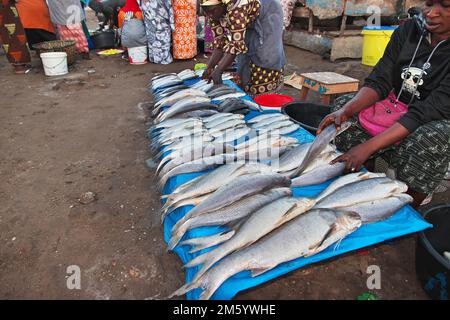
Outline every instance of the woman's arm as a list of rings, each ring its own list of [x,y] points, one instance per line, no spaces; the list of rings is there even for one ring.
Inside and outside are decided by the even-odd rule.
[[[403,139],[409,135],[410,133],[404,126],[399,123],[395,123],[394,125],[382,133],[361,144],[354,147],[345,154],[340,156],[331,162],[331,164],[338,162],[346,162],[346,169],[349,171],[359,171],[367,160],[371,157],[370,156],[382,149],[386,148]]]
[[[323,129],[332,124],[334,124],[339,130],[341,124],[349,119],[362,110],[374,104],[380,100],[379,95],[377,91],[370,87],[363,87],[352,100],[347,103],[343,108],[331,114],[324,118],[319,127],[317,134],[320,134]]]

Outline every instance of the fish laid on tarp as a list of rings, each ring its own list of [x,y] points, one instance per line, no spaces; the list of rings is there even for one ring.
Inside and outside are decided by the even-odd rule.
[[[287,135],[292,133],[298,130],[300,127],[299,125],[294,123],[288,126],[286,126],[276,130],[276,132],[277,132],[282,135]]]
[[[205,109],[203,110],[197,110],[189,111],[177,114],[176,116],[172,117],[172,119],[175,118],[192,118],[201,117],[199,118],[208,117],[220,113],[216,110],[212,109]]]
[[[405,192],[409,189],[405,183],[387,178],[374,178],[355,182],[342,186],[327,196],[318,200],[314,208],[328,208],[347,207],[359,203],[382,199],[400,194]]]
[[[191,173],[205,171],[226,163],[230,163],[234,161],[236,157],[234,154],[223,154],[199,159],[189,162],[185,163],[174,168],[167,173],[161,177],[159,184],[160,189],[162,189],[168,180],[171,178],[181,174]]]
[[[345,170],[346,164],[341,162],[335,163],[337,164],[321,166],[296,178],[292,179],[292,187],[301,187],[321,184],[331,179],[342,175]]]
[[[235,234],[235,230],[231,229],[220,233],[205,237],[188,239],[181,242],[180,241],[180,245],[185,246],[191,246],[192,249],[188,252],[192,254],[199,251],[222,243],[228,240]]]
[[[245,116],[233,114],[232,113],[228,113],[226,116],[217,118],[217,119],[210,121],[206,121],[204,125],[208,129],[215,127],[225,122],[232,120],[238,120],[236,119],[243,120]]]
[[[187,90],[183,90],[176,92],[176,93],[157,102],[155,105],[154,113],[156,114],[161,108],[165,107],[169,107],[179,101],[184,99],[189,96],[194,96],[206,97],[206,95],[203,91],[192,89],[185,89]]]
[[[312,143],[304,143],[306,144],[301,144],[293,148],[282,155],[278,160],[274,161],[271,165],[279,172],[287,172],[296,169],[306,156],[310,147],[311,147]]]
[[[211,100],[218,101],[222,101],[226,99],[233,98],[237,98],[245,96],[246,94],[242,92],[236,92],[234,93],[230,93],[226,94],[216,97],[215,97]]]
[[[385,220],[392,216],[395,213],[406,205],[413,202],[413,198],[407,194],[401,194],[395,196],[377,200],[366,202],[359,203],[351,206],[338,208],[337,209],[346,211],[350,211],[358,213],[361,217],[363,223],[371,223]]]
[[[262,164],[247,164],[240,162],[242,163],[232,163],[223,165],[204,175],[203,175],[192,182],[188,182],[175,189],[170,195],[164,196],[167,200],[165,207],[167,207],[184,199],[190,198],[213,192],[230,182],[239,176],[257,173],[270,173],[271,171],[270,167]]]
[[[205,194],[197,197],[195,198],[187,198],[175,203],[166,210],[162,210],[161,215],[161,223],[164,223],[165,218],[171,213],[177,209],[182,207],[191,205],[193,206],[197,206],[208,198],[212,193],[208,193],[210,194]]]
[[[343,186],[354,182],[361,181],[374,178],[382,178],[387,176],[383,173],[361,172],[357,172],[359,173],[348,174],[341,177],[333,182],[323,191],[316,197],[316,201],[319,201],[332,193],[339,188]]]
[[[216,105],[210,103],[210,99],[206,97],[188,97],[179,101],[172,106],[168,109],[160,113],[156,119],[157,122],[161,122],[180,113],[196,110],[205,109],[209,108],[210,109],[217,109]]]
[[[169,242],[169,247],[174,247],[181,239],[188,230],[205,226],[219,226],[248,217],[252,213],[266,205],[280,198],[292,195],[292,192],[290,188],[278,188],[259,194],[254,195],[240,200],[220,209],[194,217],[186,221],[180,228],[176,229],[174,233],[171,234],[171,238]]]
[[[213,140],[217,143],[226,143],[236,141],[241,139],[248,135],[251,131],[251,129],[247,127],[239,127],[241,128],[229,129],[223,132],[223,135],[217,137]]]
[[[259,123],[261,121],[268,121],[268,119],[284,120],[288,120],[291,119],[287,116],[283,114],[279,113],[267,113],[260,115],[253,118],[247,121],[250,125],[253,124]]]
[[[202,264],[201,269],[196,273],[195,278],[191,281],[195,282],[200,277],[212,266],[224,257],[233,252],[250,245],[285,223],[309,210],[314,204],[313,200],[305,198],[284,197],[273,202],[252,213],[249,217],[240,227],[232,238],[218,247],[195,258],[185,265],[186,269],[192,267]]]
[[[277,174],[250,174],[248,175],[240,176],[234,179],[230,182],[217,189],[214,193],[198,206],[187,213],[183,218],[178,221],[172,229],[173,233],[184,224],[187,220],[205,213],[220,209],[237,201],[245,197],[246,197],[275,188],[289,187],[291,183],[290,179]],[[172,250],[175,246],[171,246],[168,250]]]
[[[327,127],[316,137],[308,151],[307,155],[306,155],[301,163],[291,176],[294,177],[298,176],[309,166],[311,162],[315,160],[317,156],[323,152],[329,145],[336,136],[344,131],[350,127],[350,122],[346,122],[341,125],[339,132],[333,124]]]
[[[204,289],[199,299],[209,299],[220,286],[229,278],[242,271],[251,270],[254,277],[266,272],[285,262],[316,254],[342,239],[359,228],[361,224],[360,217],[355,213],[330,210],[312,210],[296,218],[277,229],[259,241],[248,247],[234,253],[227,257],[195,281],[187,284],[175,292],[171,296],[183,295],[193,289],[198,288]],[[237,235],[234,235],[229,241]]]

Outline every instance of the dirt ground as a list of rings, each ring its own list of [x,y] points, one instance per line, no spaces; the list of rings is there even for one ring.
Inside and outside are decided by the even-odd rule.
[[[67,77],[46,79],[37,59],[33,62],[36,67],[29,75],[16,76],[12,74],[4,56],[0,56],[0,162],[0,299],[163,299],[185,282],[181,261],[173,254],[166,253],[158,212],[161,205],[154,175],[143,163],[151,156],[144,133],[148,119],[144,103],[152,100],[145,86],[154,73],[177,71],[193,67],[196,61],[176,62],[168,66],[154,65],[132,66],[119,57],[100,58],[94,55],[92,61],[78,61]],[[392,242],[372,247],[365,252],[353,253],[296,271],[266,284],[239,294],[236,299],[353,299],[367,291],[367,265],[378,265],[381,269],[382,289],[370,291],[384,299],[427,299],[415,275],[415,236],[409,236]],[[335,71],[361,79],[370,71],[357,61],[344,61],[332,63],[310,53],[287,46],[288,65],[285,73],[312,71]],[[72,264],[81,268],[81,290],[69,290],[66,285],[66,268]],[[78,200],[85,192],[95,192],[96,201],[82,205]],[[287,92],[298,95],[295,90],[287,88]],[[95,74],[87,74],[90,69],[95,69]],[[205,60],[200,56],[197,62]]]

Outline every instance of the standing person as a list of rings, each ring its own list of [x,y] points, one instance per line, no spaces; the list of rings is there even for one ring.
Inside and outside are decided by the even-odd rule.
[[[216,84],[222,83],[222,73],[237,59],[237,71],[244,90],[253,96],[278,91],[283,85],[283,70],[285,63],[285,56],[283,44],[283,12],[279,0],[207,0],[202,3],[203,10],[208,17],[215,37],[214,44],[214,51],[202,78],[212,80]]]
[[[169,64],[173,62],[173,58],[171,54],[171,35],[175,28],[174,23],[174,18],[172,6],[170,0],[139,0],[141,9],[144,16],[148,46],[149,60],[150,62],[158,64]]]
[[[29,63],[31,62],[31,58],[29,50],[27,46],[27,40],[24,29],[19,17],[18,11],[15,5],[15,0],[0,0],[0,39],[8,60],[13,65],[15,74],[21,74],[28,73],[30,69]]]
[[[172,4],[174,13],[174,19],[175,29],[173,33],[173,55],[174,59],[193,59],[197,54],[197,34],[196,30],[197,18],[197,9],[195,0],[172,0]]]
[[[83,58],[88,59],[89,57],[89,49],[87,39],[83,30],[82,21],[85,20],[85,16],[84,11],[79,0],[47,0],[49,8],[51,20],[56,26],[59,38],[62,40],[75,40],[78,53],[82,54]]]
[[[42,42],[56,40],[55,30],[50,18],[48,7],[45,0],[19,0],[16,5],[27,37],[29,48],[33,50],[33,45]]]
[[[408,192],[414,199],[413,206],[418,207],[428,195],[432,194],[447,173],[450,156],[450,0],[425,0],[424,16],[419,16],[407,22],[395,31],[382,58],[378,63],[360,91],[354,96],[344,96],[336,100],[334,108],[335,112],[326,117],[319,127],[319,132],[329,125],[340,126],[344,121],[351,120],[352,127],[336,138],[336,146],[345,153],[333,162],[345,162],[348,171],[359,171],[364,164],[369,165],[368,160],[380,156],[389,163],[390,168],[394,169],[396,178],[406,183],[409,188]]]

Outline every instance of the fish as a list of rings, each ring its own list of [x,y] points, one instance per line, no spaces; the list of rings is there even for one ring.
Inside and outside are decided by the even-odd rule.
[[[312,162],[311,162],[309,166],[304,169],[302,174],[305,174],[318,168],[318,167],[322,167],[330,164],[331,161],[336,158],[338,153],[337,152],[333,150],[334,151],[323,152]]]
[[[167,74],[160,74],[155,76],[151,78],[151,81],[153,81],[163,78],[171,76],[175,76],[178,74],[174,73],[169,73]]]
[[[201,196],[201,195],[213,192],[240,176],[256,173],[271,173],[271,170],[269,166],[262,164],[246,164],[242,162],[225,164],[202,176],[193,182],[189,182],[177,188],[169,195],[162,197],[167,199],[165,206],[178,202],[184,199]]]
[[[157,101],[158,101],[171,95],[179,91],[190,88],[183,84],[174,86],[164,89],[157,91],[159,92],[154,93],[154,95]]]
[[[236,151],[236,155],[238,159],[244,159],[256,161],[267,160],[278,158],[290,147],[298,144],[297,139],[286,137],[281,136],[278,138],[265,141],[265,143],[260,142],[259,144],[251,146],[245,149],[241,149]]]
[[[192,127],[203,124],[202,120],[197,118],[192,118],[188,119],[169,119],[165,121],[155,125],[150,129],[152,130],[165,129],[175,127],[173,128],[178,128],[179,126],[188,127]]]
[[[202,91],[206,93],[208,93],[212,88],[214,86],[213,83],[207,83],[199,87],[197,87],[197,89]]]
[[[171,238],[169,242],[169,247],[175,247],[177,243],[181,240],[184,235],[188,230],[205,226],[221,226],[237,220],[243,219],[247,217],[252,213],[264,206],[283,197],[291,196],[292,192],[290,188],[278,188],[259,194],[254,195],[233,203],[225,207],[193,218],[186,221],[180,228],[176,229],[174,233],[171,234]]]
[[[258,129],[252,128],[255,130],[259,132],[260,133],[264,133],[266,132],[279,130],[282,128],[290,126],[294,124],[293,122],[289,120],[284,120],[286,121],[278,121],[268,125],[264,127],[256,128]]]
[[[164,153],[171,151],[188,148],[188,147],[195,148],[199,147],[208,142],[214,141],[212,140],[215,139],[211,136],[205,135],[202,135],[198,136],[193,136],[185,137],[177,141],[176,141],[169,145],[163,147],[161,151],[156,155],[157,159],[162,157]]]
[[[226,87],[223,87],[211,90],[208,94],[209,97],[213,100],[218,97],[222,96],[222,95],[235,93],[238,92],[234,89],[230,87],[224,86]]]
[[[155,107],[160,108],[164,107],[168,107],[179,101],[184,99],[188,96],[199,96],[206,97],[206,93],[202,91],[193,89],[189,89],[181,90],[174,94],[159,101],[155,104]]]
[[[282,135],[287,135],[292,133],[298,130],[300,127],[299,125],[294,123],[288,126],[283,127],[279,129],[275,130],[278,133]]]
[[[331,179],[342,175],[345,170],[346,163],[337,162],[339,163],[331,165],[330,164],[318,167],[313,170],[303,174],[300,176],[292,179],[292,187],[301,187],[315,185],[323,183]]]
[[[210,129],[230,120],[234,120],[238,119],[243,120],[244,116],[240,115],[236,115],[231,113],[228,113],[227,116],[221,117],[214,120],[213,121],[205,122],[205,127],[208,129]]]
[[[361,172],[357,172],[359,173],[354,173],[343,176],[333,182],[323,191],[316,197],[316,202],[324,198],[343,186],[354,182],[361,181],[374,178],[383,178],[387,175],[383,173]]]
[[[166,77],[164,80],[157,83],[156,84],[152,84],[152,88],[153,92],[155,92],[162,89],[178,85],[183,84],[183,80],[182,80],[178,78],[170,78],[166,79]]]
[[[195,198],[184,199],[178,202],[167,208],[166,209],[168,210],[162,210],[161,215],[161,224],[163,224],[167,216],[171,213],[177,209],[181,207],[190,205],[193,206],[197,206],[208,198],[211,194],[210,192],[209,194],[205,194]]]
[[[281,120],[286,120],[290,119],[289,117],[283,114],[279,113],[267,113],[254,117],[246,122],[249,124],[255,124],[261,121],[264,121],[268,119],[273,118]]]
[[[163,176],[162,176],[158,185],[162,189],[168,180],[173,177],[182,174],[199,172],[214,168],[220,165],[234,161],[236,157],[234,154],[222,154],[209,157],[199,159],[179,165],[171,170]]]
[[[222,101],[226,99],[233,98],[237,98],[245,96],[246,94],[242,92],[233,92],[235,93],[230,93],[219,96],[217,97],[215,97],[211,100],[218,101]]]
[[[271,163],[271,166],[275,168],[279,172],[287,172],[296,169],[306,156],[310,147],[311,147],[312,143],[304,143],[306,144],[301,144],[284,153],[279,159],[277,159]]]
[[[247,106],[250,110],[256,111],[263,112],[263,111],[260,105],[252,101],[246,99],[242,99],[242,100]]]
[[[327,148],[333,139],[339,134],[346,130],[351,126],[350,122],[346,122],[341,125],[340,131],[333,125],[327,127],[316,137],[308,151],[307,155],[303,159],[300,165],[294,171],[291,177],[295,177],[300,175],[321,152]]]
[[[182,113],[178,114],[174,117],[171,118],[194,118],[201,117],[199,118],[208,117],[214,115],[220,112],[216,111],[218,110],[209,109],[206,109],[202,110],[195,110]]]
[[[190,268],[202,264],[202,266],[193,279],[192,282],[196,281],[212,266],[221,259],[234,252],[251,245],[260,239],[285,223],[306,212],[312,207],[314,203],[312,199],[304,198],[284,197],[270,203],[251,214],[245,222],[240,227],[236,232],[233,237],[216,248],[203,254],[198,256],[187,263],[183,268]]]
[[[188,97],[184,99],[177,102],[168,109],[160,113],[156,119],[159,123],[169,118],[174,116],[179,113],[196,110],[205,109],[209,108],[210,109],[217,109],[216,105],[210,103],[210,99],[206,97]]]
[[[289,124],[294,123],[287,117],[269,117],[252,124],[251,128],[256,129],[263,128],[270,125],[274,123],[280,122],[289,121]]]
[[[204,118],[203,121],[206,124],[204,125],[208,125],[210,122],[215,121],[221,118],[226,118],[231,116],[231,117],[235,116],[234,114],[230,113],[220,113],[215,115],[214,115],[210,117]]]
[[[397,180],[393,180],[388,178],[374,178],[355,182],[342,186],[327,196],[316,202],[315,208],[332,208],[350,206],[358,203],[382,199],[402,193],[406,192],[408,188],[406,184]]]
[[[234,152],[234,147],[228,144],[217,144],[208,142],[203,145],[197,146],[193,149],[190,145],[187,148],[176,150],[172,152],[163,158],[161,160],[155,172],[158,173],[165,164],[174,160],[182,163],[195,160],[200,158],[219,154],[230,153]]]
[[[224,185],[215,191],[210,197],[190,211],[178,221],[172,229],[172,233],[176,233],[176,230],[180,228],[187,220],[205,213],[220,209],[241,199],[274,188],[289,187],[291,183],[290,179],[277,174],[249,174],[234,178],[232,181]],[[172,246],[167,249],[171,250],[175,247]]]
[[[220,244],[230,239],[234,235],[236,231],[232,229],[232,230],[225,231],[214,235],[205,237],[188,239],[180,242],[180,246],[190,246],[193,248],[188,252],[191,254],[210,247]]]
[[[251,136],[248,140],[244,141],[241,142],[235,145],[235,150],[245,149],[252,145],[257,145],[261,143],[267,143],[267,142],[272,140],[273,139],[277,139],[281,135],[273,134],[269,132],[267,133],[261,134],[257,134],[253,136]]]
[[[212,135],[213,136],[220,136],[224,134],[222,133],[228,129],[231,129],[237,127],[246,126],[246,122],[242,119],[230,118],[230,119],[213,127],[208,129],[208,134]]]
[[[407,194],[402,194],[390,197],[372,201],[364,202],[349,206],[345,207],[338,207],[335,209],[341,210],[355,212],[360,215],[363,224],[377,222],[385,220],[392,216],[395,213],[406,205],[413,202],[413,198]]]
[[[315,210],[299,216],[282,226],[254,244],[227,257],[198,279],[183,286],[169,296],[172,297],[182,295],[194,289],[199,288],[203,289],[200,299],[206,300],[212,297],[215,292],[225,281],[241,271],[250,270],[254,277],[262,274],[285,262],[291,261],[299,258],[316,254],[336,243],[359,228],[361,224],[360,216],[351,212],[342,212],[331,210]],[[236,236],[235,234],[229,241]]]
[[[222,135],[215,138],[214,141],[216,143],[226,143],[231,142],[242,139],[244,137],[251,132],[251,129],[245,126],[240,128],[230,129],[224,131]]]

